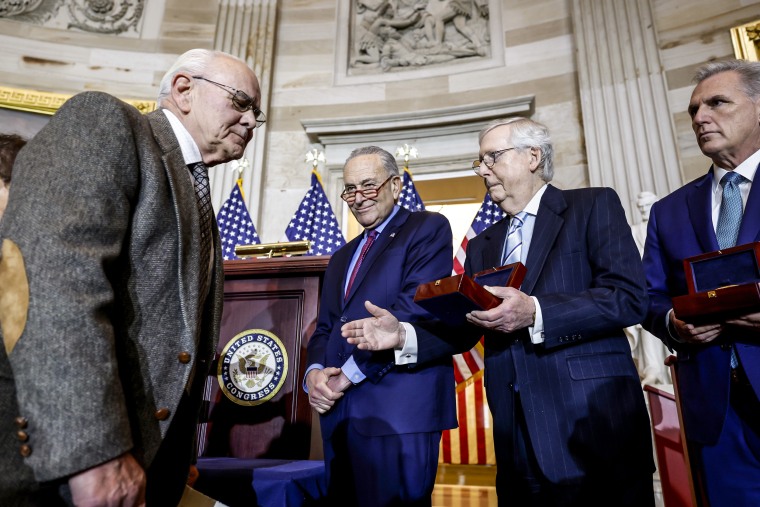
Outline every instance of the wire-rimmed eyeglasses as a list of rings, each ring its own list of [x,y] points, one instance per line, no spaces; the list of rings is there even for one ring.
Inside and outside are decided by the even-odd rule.
[[[362,198],[371,200],[376,198],[383,186],[396,177],[399,177],[396,175],[392,175],[382,183],[379,186],[362,189],[348,188],[343,191],[340,196],[347,204],[352,205],[356,199],[356,194],[360,194],[364,197]]]
[[[481,164],[485,164],[488,169],[491,170],[496,162],[499,156],[504,153],[511,150],[518,149],[515,147],[511,147],[500,150],[485,153],[480,159],[473,161],[472,165],[472,169],[477,173],[479,173],[481,169]]]
[[[216,82],[201,76],[192,76],[192,78],[202,80],[218,86],[230,94],[233,107],[238,111],[242,113],[252,110],[257,123],[254,128],[258,127],[266,121],[266,116],[263,111],[262,111],[256,107],[254,99],[244,92],[233,87]]]

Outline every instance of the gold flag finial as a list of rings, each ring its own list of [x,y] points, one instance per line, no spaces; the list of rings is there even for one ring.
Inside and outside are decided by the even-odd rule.
[[[230,163],[232,171],[237,173],[236,179],[242,179],[242,175],[244,170],[249,167],[249,162],[245,157],[240,159],[234,160]]]
[[[404,169],[408,171],[408,163],[410,158],[418,158],[418,151],[416,148],[405,143],[403,146],[397,147],[395,154],[396,157],[400,157],[403,156],[404,160]]]
[[[312,169],[315,170],[317,169],[319,163],[326,163],[326,159],[324,151],[320,150],[316,148],[314,148],[307,152],[305,156],[305,162],[312,162]]]

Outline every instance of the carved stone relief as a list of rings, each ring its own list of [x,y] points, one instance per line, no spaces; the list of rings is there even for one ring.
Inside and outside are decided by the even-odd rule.
[[[489,11],[488,0],[352,0],[351,33],[349,48],[349,74],[368,74],[397,71],[435,65],[458,60],[469,60],[490,57]]]
[[[77,29],[87,32],[131,36],[139,36],[139,29],[144,7],[145,0],[0,0],[0,18],[4,18],[53,28],[66,29]]]

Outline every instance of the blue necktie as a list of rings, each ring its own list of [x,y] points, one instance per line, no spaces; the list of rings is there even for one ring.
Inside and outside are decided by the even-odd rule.
[[[509,228],[507,237],[502,252],[501,265],[506,265],[521,261],[522,239],[522,228],[524,224],[524,220],[526,216],[526,212],[523,211],[512,217]]]
[[[723,188],[722,198],[716,230],[716,235],[720,249],[725,249],[735,246],[737,239],[743,215],[743,204],[739,184],[745,179],[740,174],[730,171],[721,179],[720,183]],[[734,368],[738,367],[738,359],[735,352],[735,347],[731,348],[731,367]]]

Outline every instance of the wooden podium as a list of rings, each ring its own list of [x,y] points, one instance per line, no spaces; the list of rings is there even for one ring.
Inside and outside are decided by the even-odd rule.
[[[204,396],[207,401],[198,431],[198,457],[221,457],[301,460],[309,458],[312,416],[307,396],[302,390],[302,379],[306,366],[305,347],[316,326],[323,275],[330,257],[291,257],[287,258],[255,259],[224,262],[225,279],[224,306],[220,336],[215,363],[207,380]],[[219,363],[224,365],[225,349],[232,350],[237,346],[250,348],[250,341],[242,346],[235,342],[236,337],[246,333],[250,336],[275,336],[283,346],[287,358],[281,365],[285,371],[278,390],[270,397],[247,405],[232,401],[220,387],[217,374]],[[252,385],[257,378],[257,364],[253,353],[249,353],[248,381],[245,376],[244,360],[239,353],[231,363],[238,377]],[[267,369],[261,364],[258,374]]]

